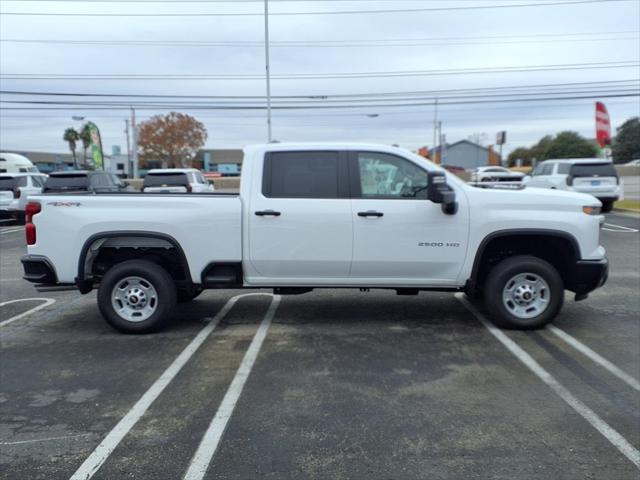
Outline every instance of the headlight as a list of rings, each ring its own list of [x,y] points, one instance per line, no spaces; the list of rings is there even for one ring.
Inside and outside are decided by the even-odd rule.
[[[590,215],[599,215],[601,212],[601,207],[597,206],[583,206],[582,209],[585,214]]]

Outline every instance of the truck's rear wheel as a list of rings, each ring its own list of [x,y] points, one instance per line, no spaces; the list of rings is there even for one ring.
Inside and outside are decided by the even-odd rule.
[[[101,312],[106,321],[116,329],[126,333],[147,333],[156,331],[165,325],[170,312],[176,304],[176,288],[171,276],[161,267],[155,263],[143,260],[132,260],[120,263],[109,269],[102,279],[98,292],[98,304]]]
[[[542,328],[556,317],[562,306],[564,297],[564,287],[562,279],[557,271],[551,264],[537,257],[521,255],[506,259],[493,268],[489,274],[485,286],[485,302],[493,321],[499,326],[512,329],[531,329]]]

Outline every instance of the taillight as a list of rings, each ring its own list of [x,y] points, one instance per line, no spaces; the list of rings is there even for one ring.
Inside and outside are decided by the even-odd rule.
[[[21,190],[19,188],[15,188],[13,191],[13,195],[14,199],[16,199],[20,198],[21,194]]]
[[[192,187],[189,183],[187,186],[187,192],[190,193],[192,192]]]
[[[569,186],[573,184],[573,177],[571,175],[567,175],[566,178],[566,184]]]
[[[36,202],[30,202],[26,205],[25,212],[25,232],[27,245],[34,245],[36,242],[36,227],[32,222],[34,214],[35,215],[41,212],[41,204]]]

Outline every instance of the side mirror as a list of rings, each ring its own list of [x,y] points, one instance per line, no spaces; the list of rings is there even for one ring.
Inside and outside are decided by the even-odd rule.
[[[427,198],[434,203],[442,204],[441,205],[443,213],[451,215],[457,212],[458,205],[456,201],[456,195],[454,190],[447,184],[445,172],[428,172]]]

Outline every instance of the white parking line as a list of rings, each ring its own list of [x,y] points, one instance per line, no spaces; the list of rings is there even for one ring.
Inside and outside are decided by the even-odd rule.
[[[70,480],[88,480],[96,473],[117,446],[143,415],[199,348],[219,323],[229,312],[238,300],[245,297],[255,295],[266,295],[253,293],[239,295],[232,297],[215,316],[211,322],[203,328],[136,403],[108,434],[70,478]]]
[[[216,413],[203,437],[197,450],[192,459],[187,471],[184,476],[183,480],[201,480],[205,475],[215,453],[247,380],[250,374],[276,311],[280,302],[280,296],[275,295],[268,310],[251,343]]]
[[[638,233],[639,231],[640,230],[624,226],[613,224],[608,223],[604,223],[604,225],[601,229],[608,231],[622,233]],[[613,227],[611,228],[605,228],[607,227]]]
[[[495,338],[499,341],[517,358],[560,397],[564,401],[570,406],[613,445],[640,470],[640,452],[620,434],[603,420],[592,410],[579,400],[515,342],[483,316],[462,294],[456,294],[456,298],[479,320]]]
[[[19,302],[34,301],[43,301],[44,303],[28,310],[27,311],[0,322],[0,327],[2,327],[44,308],[56,302],[56,299],[46,298],[25,298],[23,299],[19,299],[7,301],[0,303],[0,307],[11,304]]]
[[[24,230],[23,226],[18,228],[10,228],[2,229],[0,230],[0,234],[6,234],[10,233],[23,232]]]
[[[636,390],[640,391],[640,382],[633,377],[622,370],[611,362],[600,355],[561,329],[552,325],[550,325],[546,328],[555,335],[593,361],[629,385]]]

